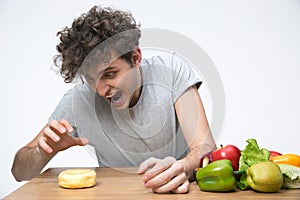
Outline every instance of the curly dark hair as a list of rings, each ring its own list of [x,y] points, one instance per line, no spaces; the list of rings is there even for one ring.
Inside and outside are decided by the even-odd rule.
[[[73,81],[77,75],[81,66],[85,59],[92,50],[104,41],[123,32],[130,30],[134,30],[134,34],[130,32],[130,38],[124,37],[120,45],[130,49],[124,53],[119,54],[121,58],[125,59],[127,62],[132,63],[132,51],[135,46],[138,46],[140,35],[139,26],[135,21],[130,12],[118,11],[108,7],[103,8],[95,6],[85,14],[83,14],[78,18],[73,21],[71,28],[66,27],[57,33],[60,38],[60,42],[56,47],[59,54],[54,57],[54,63],[59,69],[60,73],[64,79],[64,82],[69,83]],[[119,48],[115,47],[113,48],[115,51]]]

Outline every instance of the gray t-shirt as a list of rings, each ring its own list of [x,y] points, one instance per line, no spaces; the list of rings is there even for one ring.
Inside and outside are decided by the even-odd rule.
[[[86,137],[94,148],[98,159],[99,166],[108,166],[112,167],[123,166],[137,166],[147,158],[152,157],[163,158],[167,156],[172,156],[178,159],[184,157],[189,150],[179,126],[174,107],[174,104],[178,99],[187,89],[193,85],[199,87],[201,83],[199,78],[193,71],[188,62],[174,53],[143,59],[140,67],[142,75],[142,86],[141,95],[138,101],[134,107],[120,111],[114,109],[100,96],[92,90],[85,84],[77,84],[71,89],[64,96],[49,119],[49,121],[53,119],[58,120],[65,118],[75,129],[73,135],[76,137]]]

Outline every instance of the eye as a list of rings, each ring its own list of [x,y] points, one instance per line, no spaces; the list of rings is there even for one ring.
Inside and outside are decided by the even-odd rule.
[[[103,77],[109,78],[115,76],[116,72],[105,72],[103,75]]]

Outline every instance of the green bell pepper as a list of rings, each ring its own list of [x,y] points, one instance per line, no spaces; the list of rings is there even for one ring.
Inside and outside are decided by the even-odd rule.
[[[218,160],[209,164],[205,167],[201,169],[196,172],[196,180],[198,184],[198,185],[202,191],[217,192],[225,192],[230,191],[235,189],[236,185],[236,181],[232,166],[230,161],[228,160]]]

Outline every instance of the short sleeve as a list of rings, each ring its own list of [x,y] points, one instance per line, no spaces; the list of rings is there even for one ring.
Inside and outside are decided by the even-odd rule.
[[[174,53],[172,59],[172,65],[173,81],[172,85],[173,93],[173,103],[175,103],[182,94],[190,87],[194,85],[196,85],[197,89],[199,88],[202,82],[199,75],[192,69],[192,65],[186,60],[178,55]]]
[[[74,89],[70,89],[63,97],[60,101],[56,107],[54,111],[51,115],[48,120],[48,122],[49,124],[51,120],[55,120],[59,121],[62,119],[63,119],[67,120],[74,129],[74,132],[71,134],[76,137],[77,137],[77,133],[74,121],[72,105],[73,99],[73,93]]]

